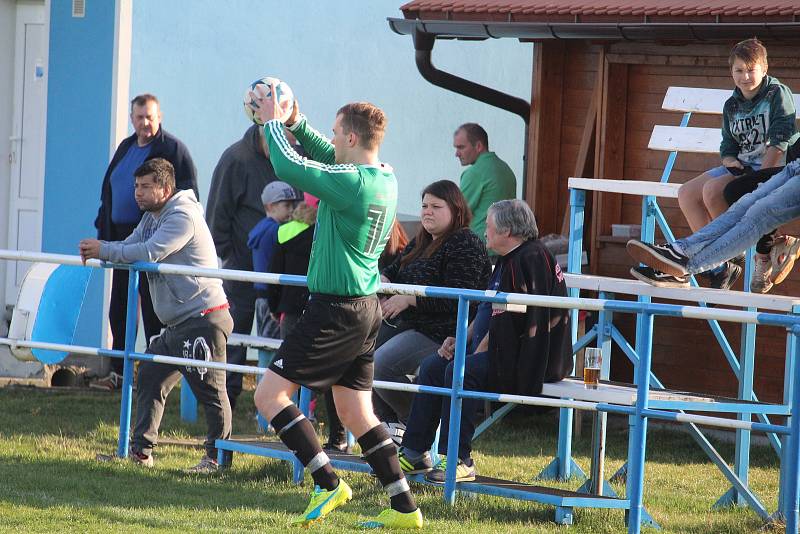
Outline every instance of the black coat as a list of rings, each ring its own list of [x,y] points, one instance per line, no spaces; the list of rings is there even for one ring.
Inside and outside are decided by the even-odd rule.
[[[199,201],[199,195],[197,183],[197,171],[187,147],[178,139],[160,127],[153,141],[147,160],[158,158],[163,158],[169,161],[175,167],[176,189],[181,190],[192,189]],[[98,232],[98,239],[109,241],[113,239],[111,231],[112,225],[111,216],[112,210],[111,175],[114,169],[125,155],[131,146],[138,139],[135,133],[122,141],[115,152],[104,176],[101,191],[101,203],[94,224]]]
[[[571,372],[573,365],[569,310],[556,308],[528,307],[525,313],[493,310],[489,328],[489,386],[491,391],[522,395],[537,395],[541,393],[543,382],[553,382],[561,380]],[[499,290],[503,292],[555,296],[566,296],[567,292],[563,274],[553,255],[539,240],[530,240],[506,255],[499,258],[495,269],[502,269]]]
[[[303,275],[307,275],[309,262],[315,229],[315,225],[311,225],[284,243],[277,243],[270,261],[268,272],[273,273]],[[272,284],[267,284],[267,295],[270,312],[277,314],[284,313],[297,314],[302,313],[309,296],[307,286],[296,286]]]

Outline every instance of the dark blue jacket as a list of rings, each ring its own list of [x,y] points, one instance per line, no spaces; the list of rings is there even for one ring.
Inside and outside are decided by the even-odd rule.
[[[163,158],[171,162],[175,168],[176,190],[192,189],[199,201],[196,169],[187,147],[178,139],[160,127],[153,141],[147,160],[158,158]],[[137,137],[135,133],[120,143],[108,167],[103,180],[101,191],[101,204],[94,224],[98,231],[98,239],[105,240],[112,240],[111,226],[112,198],[110,178],[113,170],[127,152],[131,145],[136,142]]]

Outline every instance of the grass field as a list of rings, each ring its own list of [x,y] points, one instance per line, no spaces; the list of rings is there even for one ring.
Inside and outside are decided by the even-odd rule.
[[[181,469],[195,464],[203,452],[190,446],[168,445],[157,448],[155,469],[147,470],[127,462],[97,463],[95,453],[116,451],[120,395],[80,390],[11,388],[0,389],[0,532],[285,532],[292,515],[301,512],[307,504],[310,476],[300,488],[292,484],[289,463],[237,454],[232,469],[211,478],[181,474]],[[683,433],[662,429],[649,432],[644,505],[668,533],[753,533],[764,527],[758,516],[747,508],[710,509],[718,497],[728,489],[726,481],[695,444]],[[553,507],[485,496],[459,499],[455,507],[444,505],[440,490],[427,486],[411,485],[431,532],[557,532],[596,533],[625,531],[622,511],[576,509],[574,526],[566,527],[553,524]],[[475,442],[478,473],[529,482],[554,456],[557,425],[553,414],[514,413]],[[320,532],[350,531],[362,517],[377,514],[388,500],[368,475],[343,473],[354,490],[355,499],[313,528]],[[750,485],[770,511],[776,508],[779,462],[770,447],[753,447]],[[172,394],[162,426],[165,439],[185,439],[204,434],[203,424],[181,424],[178,415],[178,391]],[[609,434],[607,472],[613,472],[625,462],[627,432],[613,423]],[[255,434],[252,392],[244,392],[234,422],[234,433]],[[574,445],[575,460],[588,470],[589,427]],[[733,445],[723,444],[719,447],[725,458],[732,458]],[[581,481],[574,481],[556,486],[575,490]]]

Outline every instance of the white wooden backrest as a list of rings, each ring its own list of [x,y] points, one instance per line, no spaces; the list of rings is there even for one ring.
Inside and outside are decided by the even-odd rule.
[[[724,103],[732,94],[732,90],[728,89],[716,89],[681,87],[669,87],[667,91],[662,105],[662,109],[670,111],[689,112],[721,115]],[[794,94],[795,109],[800,109],[800,94]]]
[[[568,181],[568,187],[571,189],[576,189],[615,193],[644,196],[652,195],[658,197],[677,198],[680,184],[674,183],[664,183],[656,181],[647,181],[604,179],[570,177]]]
[[[688,127],[655,125],[648,144],[648,148],[654,150],[714,154],[719,152],[721,140],[721,128],[710,128]]]

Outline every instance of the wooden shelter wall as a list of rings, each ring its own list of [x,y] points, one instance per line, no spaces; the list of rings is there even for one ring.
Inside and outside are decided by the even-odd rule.
[[[663,111],[661,107],[668,86],[682,86],[733,89],[727,62],[729,46],[713,45],[667,46],[663,45],[621,44],[606,47],[582,42],[570,42],[559,47],[558,72],[560,119],[556,125],[552,116],[531,130],[529,180],[537,192],[527,197],[535,209],[543,233],[559,232],[569,201],[567,179],[575,174],[577,158],[592,98],[597,99],[600,111],[596,132],[593,170],[585,176],[659,181],[668,153],[649,150],[647,146],[654,124],[678,125],[683,114]],[[730,395],[736,394],[736,381],[705,322],[658,318],[654,341],[654,371],[670,387]],[[641,198],[634,196],[588,194],[585,241],[591,260],[591,272],[602,275],[629,278],[628,270],[633,264],[624,249],[624,239],[609,237],[611,224],[639,224],[641,217]],[[780,329],[758,328],[755,389],[763,400],[780,401],[783,379],[785,335]],[[769,73],[800,93],[800,65],[795,46],[767,44],[770,60]],[[719,164],[717,155],[678,154],[670,182],[682,183]],[[660,204],[675,235],[681,237],[690,232],[675,200],[661,198]],[[800,275],[796,271],[782,284],[772,290],[774,294],[800,295]],[[615,353],[613,372],[618,379],[631,379],[631,369],[622,352]],[[690,126],[721,127],[721,117],[696,115],[691,118]],[[725,330],[732,344],[737,347],[741,329],[735,325],[726,325]],[[618,314],[616,321],[623,330],[633,334],[633,318]],[[560,143],[558,152],[548,142],[546,133],[557,129]],[[787,234],[800,235],[800,224],[794,223],[782,228]],[[536,45],[545,56],[539,59],[539,65],[548,65],[548,48]],[[605,93],[595,93],[597,81],[604,84]],[[532,118],[538,118],[535,89]],[[539,97],[551,94],[540,88]],[[704,355],[698,358],[698,346]]]

